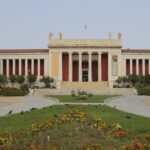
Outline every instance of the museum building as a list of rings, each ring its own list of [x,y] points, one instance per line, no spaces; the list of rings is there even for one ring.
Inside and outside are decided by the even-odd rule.
[[[26,76],[29,74],[35,74],[38,80],[45,76],[49,76],[54,77],[58,88],[71,89],[75,89],[84,88],[82,89],[91,88],[98,89],[103,88],[112,87],[115,80],[120,76],[126,76],[130,74],[144,74],[150,74],[150,50],[134,49],[122,49],[122,37],[121,33],[118,33],[118,37],[112,40],[110,32],[108,39],[63,39],[61,32],[58,39],[53,39],[53,34],[49,33],[48,49],[0,49],[0,74],[3,74],[7,76],[16,75],[22,75]]]

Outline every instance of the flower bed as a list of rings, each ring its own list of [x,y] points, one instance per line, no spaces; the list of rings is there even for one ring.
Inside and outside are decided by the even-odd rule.
[[[132,137],[129,130],[125,129],[119,124],[109,124],[101,119],[95,119],[91,117],[85,112],[81,110],[72,110],[62,115],[59,119],[53,120],[49,119],[41,122],[37,122],[33,123],[30,127],[23,131],[18,133],[8,133],[0,134],[0,150],[18,150],[22,149],[37,150],[48,150],[46,149],[55,150],[60,150],[58,149],[65,150],[69,149],[90,150],[104,150],[108,149],[131,150],[145,150],[150,149],[150,135],[145,135],[137,137]]]

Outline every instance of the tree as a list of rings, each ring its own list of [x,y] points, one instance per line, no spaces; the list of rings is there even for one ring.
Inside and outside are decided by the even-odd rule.
[[[122,78],[121,76],[122,79],[123,85],[125,88],[126,83],[128,83],[129,82],[128,77],[124,76]]]
[[[7,83],[7,77],[4,75],[0,75],[0,84],[3,84],[5,88],[5,84]]]
[[[139,78],[136,74],[131,74],[133,75],[129,75],[128,78],[130,83],[132,83],[133,87],[136,85],[137,82],[138,84]]]
[[[122,78],[119,76],[117,80],[116,79],[116,83],[119,85],[122,81]]]
[[[145,82],[149,88],[150,82],[150,74],[146,74],[145,77]]]
[[[33,74],[29,74],[27,77],[27,82],[29,82],[31,88],[32,83],[34,83],[36,81],[37,77]]]
[[[41,80],[40,78],[40,82],[43,82],[44,83],[46,88],[48,88],[51,82],[52,84],[54,82],[54,78],[48,76],[44,76]]]
[[[12,84],[12,88],[13,86],[16,81],[16,76],[15,75],[11,75],[10,77],[9,75],[9,80]]]
[[[25,79],[26,78],[22,75],[18,75],[16,79],[17,83],[21,84],[24,83]]]
[[[144,85],[145,83],[145,75],[144,77],[141,73],[138,77],[139,79],[139,83]]]

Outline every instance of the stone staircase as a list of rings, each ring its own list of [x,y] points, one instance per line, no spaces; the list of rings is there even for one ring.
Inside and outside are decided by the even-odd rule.
[[[63,81],[62,83],[61,81],[61,89],[78,90],[77,89],[85,90],[88,89],[95,89],[96,90],[101,89],[105,89],[109,88],[108,82],[107,81],[97,82],[67,82]]]

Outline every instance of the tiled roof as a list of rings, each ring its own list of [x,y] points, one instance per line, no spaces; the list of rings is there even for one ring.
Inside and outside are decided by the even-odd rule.
[[[47,49],[0,49],[0,53],[47,53],[50,51]]]
[[[141,53],[139,54],[146,53],[150,53],[150,49],[122,49],[122,53]]]
[[[73,47],[77,48],[75,47],[95,47],[114,48],[114,47],[116,48],[120,48],[122,47],[122,43],[121,40],[117,39],[64,39],[60,40],[56,39],[53,39],[49,40],[49,42],[48,47],[50,48],[54,48]]]

